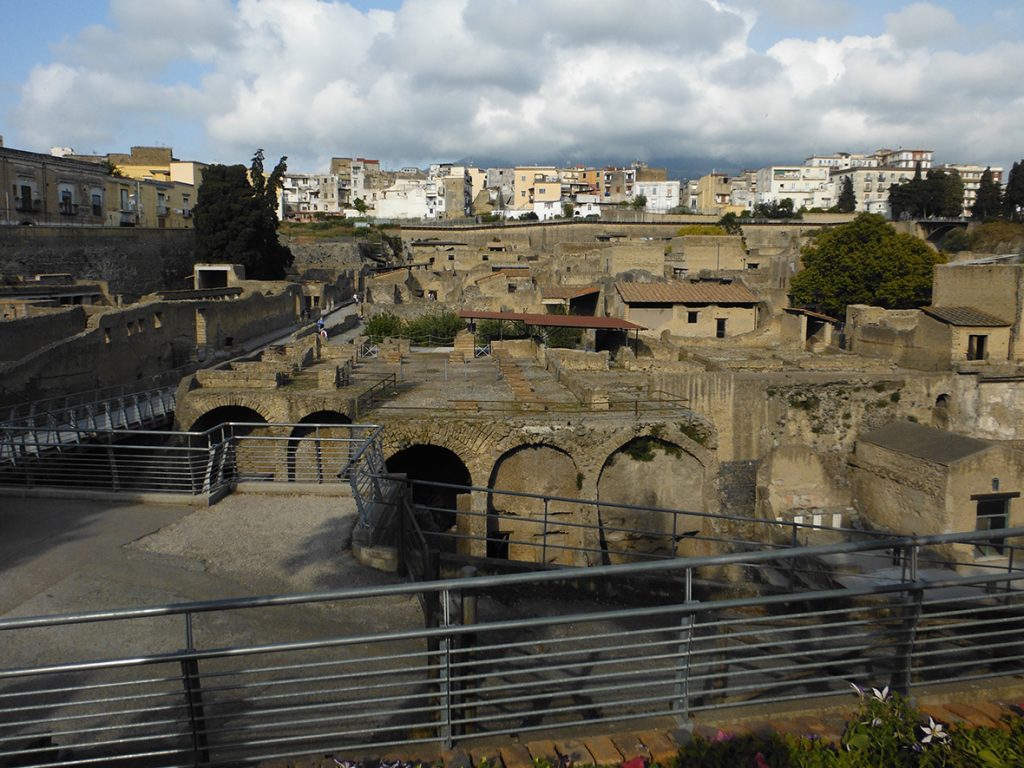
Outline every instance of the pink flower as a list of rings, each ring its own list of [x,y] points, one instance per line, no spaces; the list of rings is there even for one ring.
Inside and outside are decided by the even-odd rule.
[[[761,752],[757,752],[755,756],[755,768],[772,768],[766,760]]]
[[[646,763],[644,757],[636,757],[622,763],[620,768],[646,768]]]
[[[713,739],[714,742],[723,742],[731,740],[733,738],[732,734],[725,733],[725,732],[719,729]]]

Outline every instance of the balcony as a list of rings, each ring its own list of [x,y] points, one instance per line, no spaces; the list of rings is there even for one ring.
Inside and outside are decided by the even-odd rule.
[[[79,205],[70,202],[62,201],[59,206],[59,211],[61,215],[68,216],[74,216],[78,214]]]
[[[169,212],[169,208],[165,205],[158,205],[156,208],[156,214],[160,217],[164,217],[168,216]]]
[[[32,212],[37,213],[41,211],[42,205],[41,200],[38,199],[34,200],[24,200],[20,198],[15,198],[15,210],[21,212]]]

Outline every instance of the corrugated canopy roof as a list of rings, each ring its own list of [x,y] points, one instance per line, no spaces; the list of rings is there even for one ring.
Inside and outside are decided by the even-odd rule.
[[[1012,323],[972,307],[960,306],[938,307],[930,306],[921,308],[927,314],[943,322],[957,326],[982,327],[1001,327],[1010,326]]]
[[[860,437],[859,441],[870,443],[897,452],[902,453],[942,465],[948,465],[990,448],[993,444],[987,441],[924,426],[907,421],[896,421]]]
[[[619,318],[603,317],[537,314],[467,310],[462,310],[457,314],[464,319],[486,319],[515,321],[539,327],[565,327],[591,329],[616,330],[646,330],[645,327]]]
[[[665,304],[757,304],[758,298],[742,284],[713,282],[689,282],[673,281],[665,283],[652,283],[618,282],[616,288],[623,300],[630,304],[656,303]]]

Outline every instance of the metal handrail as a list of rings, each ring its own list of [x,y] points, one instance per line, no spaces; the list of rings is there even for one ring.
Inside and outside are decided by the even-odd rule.
[[[159,766],[253,763],[309,753],[345,755],[427,744],[450,745],[511,734],[670,717],[685,725],[691,712],[758,701],[762,704],[848,694],[848,683],[890,685],[907,694],[936,681],[978,680],[1023,673],[1024,659],[1016,650],[1024,606],[1024,571],[922,578],[911,572],[890,583],[772,595],[695,594],[693,581],[702,568],[783,566],[796,555],[818,557],[898,548],[914,563],[920,548],[986,540],[989,531],[814,546],[796,553],[780,550],[611,566],[465,578],[294,595],[279,595],[0,620],[6,655],[0,677],[0,755],[17,755],[43,765],[146,757]],[[332,603],[354,617],[360,604],[405,605],[412,596],[424,601],[426,625],[397,611],[388,630],[367,630],[360,621],[330,622],[283,639],[263,633],[261,624],[247,622],[247,643],[232,642],[234,615],[248,608],[279,612]],[[516,618],[498,603],[472,602],[473,595],[514,593],[523,602],[550,589],[647,577],[680,579],[680,590],[642,605],[617,605],[607,595],[596,602],[574,597],[572,611]],[[37,637],[58,630],[74,657],[36,663]],[[150,639],[141,646],[100,653],[104,632]],[[174,651],[145,646],[155,639],[164,640],[172,619],[177,619],[185,641]],[[57,759],[28,739],[42,730],[66,753]],[[1024,527],[999,532],[1012,540],[1024,536]]]

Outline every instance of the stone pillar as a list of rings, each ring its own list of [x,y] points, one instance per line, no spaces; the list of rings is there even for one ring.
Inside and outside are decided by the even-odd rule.
[[[487,493],[482,491],[473,491],[457,496],[457,506],[456,531],[459,537],[457,544],[457,550],[460,555],[476,557],[486,557],[487,553],[486,541],[487,529]]]

